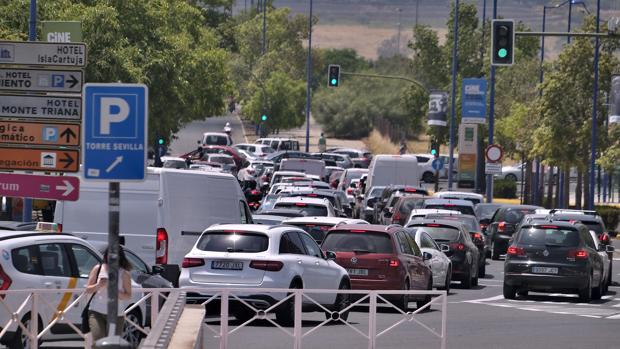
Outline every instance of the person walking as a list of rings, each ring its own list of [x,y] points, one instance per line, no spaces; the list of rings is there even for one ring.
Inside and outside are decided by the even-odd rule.
[[[94,266],[90,272],[85,292],[93,294],[88,313],[88,322],[93,338],[93,343],[99,339],[107,336],[109,325],[107,321],[108,287],[108,248],[104,253],[103,263]],[[123,301],[131,298],[132,294],[131,275],[130,276],[131,265],[126,257],[122,248],[119,248],[119,262],[118,285],[118,320],[116,324],[116,335],[122,336],[124,317],[122,315],[125,309]]]
[[[326,152],[326,138],[324,137],[324,133],[321,133],[319,138],[318,143],[319,152],[323,153]]]

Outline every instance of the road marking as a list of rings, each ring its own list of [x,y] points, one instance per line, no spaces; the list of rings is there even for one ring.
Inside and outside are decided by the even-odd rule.
[[[482,299],[470,300],[464,301],[462,302],[469,303],[476,303],[487,302],[497,300],[504,299],[504,297],[503,295],[500,295],[496,296]]]
[[[487,287],[502,287],[502,285],[495,285],[489,284],[479,283],[479,285]]]

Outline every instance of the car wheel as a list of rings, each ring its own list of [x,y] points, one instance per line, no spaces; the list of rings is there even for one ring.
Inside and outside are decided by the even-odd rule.
[[[8,347],[12,349],[28,349],[33,347],[30,342],[30,339],[27,334],[23,332],[20,326],[18,326],[17,330],[14,335],[12,339],[8,344]],[[22,319],[21,321],[26,328],[30,329],[31,326],[30,313],[27,313]],[[38,328],[40,332],[43,329],[41,321],[39,320]],[[38,343],[38,347],[40,347],[42,343],[41,339]]]
[[[427,304],[432,300],[432,296],[429,294],[422,300],[416,301],[416,306],[418,310]],[[431,291],[432,289],[432,276],[431,274],[427,287],[427,291]],[[426,311],[430,310],[431,306],[428,306],[428,307],[423,310]]]
[[[492,248],[491,256],[492,260],[498,260],[500,259],[500,255],[499,251],[496,247],[495,241],[494,243],[493,241],[491,250]]]
[[[584,303],[589,303],[592,299],[592,290],[591,286],[592,282],[592,276],[590,276],[588,280],[588,284],[584,288],[580,289],[578,294],[579,296],[579,302]]]
[[[486,262],[484,261],[482,261],[480,267],[479,265],[478,273],[478,277],[480,278],[484,278],[486,275]]]
[[[409,296],[408,294],[403,294],[400,299],[398,303],[398,308],[405,312],[408,310]],[[409,280],[407,279],[406,278],[403,290],[405,291],[409,291],[410,289]]]
[[[504,282],[503,289],[503,295],[505,299],[515,299],[516,297],[516,291],[515,287],[508,285],[505,283]]]
[[[425,172],[422,178],[423,182],[428,183],[434,183],[435,179],[435,175],[431,172]]]
[[[600,300],[603,294],[603,281],[605,281],[601,279],[599,282],[598,286],[593,289],[592,292],[592,299],[594,300]]]
[[[451,268],[449,267],[446,273],[445,283],[444,286],[440,287],[437,288],[440,290],[445,290],[447,294],[449,294],[451,282]]]
[[[333,308],[335,312],[339,312],[338,318],[346,322],[348,320],[349,310],[342,312],[342,310],[346,309],[350,304],[350,294],[346,293],[339,293],[336,298],[336,300]],[[349,281],[344,278],[340,283],[338,290],[349,290],[351,289]],[[334,321],[338,321],[332,317],[332,313],[325,313],[326,319],[331,319]]]
[[[506,180],[517,181],[517,176],[513,174],[507,174],[505,177]]]
[[[462,281],[461,282],[462,287],[466,289],[470,289],[472,286],[472,281],[473,279],[471,273],[471,267],[469,266],[468,268],[469,272],[464,276]]]
[[[276,320],[283,326],[289,327],[294,325],[295,312],[294,307],[294,295],[282,304],[276,309]],[[302,288],[301,281],[293,281],[289,289],[298,289]],[[289,293],[287,296],[291,294]]]
[[[132,347],[137,348],[139,345],[144,335],[140,330],[133,325],[127,321],[123,321],[123,337]],[[137,311],[133,311],[126,315],[126,318],[137,324],[141,325],[142,323],[141,318],[141,314]]]

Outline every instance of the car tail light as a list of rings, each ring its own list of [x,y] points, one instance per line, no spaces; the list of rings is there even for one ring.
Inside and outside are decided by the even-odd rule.
[[[182,268],[189,268],[201,266],[205,265],[204,259],[200,258],[184,258],[182,264]]]
[[[604,233],[599,236],[599,240],[604,243],[610,242],[609,241],[609,235],[606,233]]]
[[[346,192],[347,194],[352,195],[353,193],[353,188],[347,188]]]
[[[552,225],[541,225],[540,228],[547,229],[558,229],[558,226]]]
[[[63,230],[63,224],[59,223],[58,224],[58,232],[62,232]]]
[[[461,251],[465,250],[465,245],[462,243],[451,243],[450,246],[451,249],[457,251]]]
[[[250,262],[250,268],[258,269],[263,270],[275,272],[276,271],[280,271],[283,267],[283,263],[279,261],[268,261],[258,260],[254,260]]]
[[[248,174],[253,174],[256,172],[252,169],[248,169],[246,170]]]
[[[512,246],[510,246],[507,250],[507,254],[511,256],[525,256],[526,254],[524,249],[520,247]]]
[[[410,193],[414,193],[418,191],[414,188],[405,188],[405,192]]]
[[[395,212],[392,218],[393,221],[400,221],[401,217],[400,211]]]
[[[305,207],[308,205],[304,203],[295,203],[295,206],[301,207]]]
[[[268,181],[268,177],[265,175],[264,174],[261,178],[261,180],[265,182],[266,181]]]
[[[167,264],[168,254],[168,236],[167,231],[163,228],[158,228],[156,236],[156,264]]]
[[[392,259],[391,261],[390,259],[389,266],[392,267],[398,267],[400,265],[399,260]]]
[[[487,228],[488,224],[480,224],[480,226],[481,230],[485,230]]]
[[[588,252],[585,250],[579,249],[581,250],[575,250],[569,251],[568,256],[567,258],[573,260],[577,259],[578,260],[583,260],[588,259]]]
[[[318,197],[318,195],[316,194],[307,194],[307,197]]]
[[[12,282],[11,278],[6,274],[2,268],[1,264],[0,266],[0,290],[5,291],[3,290],[8,290]],[[1,295],[0,298],[3,298],[7,295]]]
[[[427,227],[440,227],[440,225],[438,224],[426,224]]]
[[[352,233],[364,233],[367,231],[365,230],[351,230]]]
[[[506,223],[504,222],[500,222],[498,225],[498,232],[502,232],[503,233],[505,231],[506,227]]]
[[[260,194],[260,191],[253,189],[255,190],[253,190],[249,193],[252,195],[256,195]]]
[[[472,237],[475,240],[482,240],[482,235],[479,233],[474,233]]]

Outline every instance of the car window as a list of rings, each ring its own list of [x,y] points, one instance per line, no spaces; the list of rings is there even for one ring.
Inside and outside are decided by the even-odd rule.
[[[13,265],[19,272],[30,274],[42,274],[41,267],[38,256],[38,250],[36,246],[27,246],[11,250]]]
[[[82,278],[88,278],[90,272],[95,265],[100,263],[100,261],[96,254],[84,246],[75,244],[71,244],[70,247],[71,252],[72,252],[77,265],[79,277]]]
[[[71,277],[72,275],[69,260],[65,250],[61,244],[43,244],[39,246],[39,252],[41,267],[44,276],[50,276]]]
[[[195,247],[203,251],[222,252],[237,252],[256,253],[266,251],[269,243],[269,239],[265,234],[246,232],[213,232],[203,233]]]
[[[475,213],[472,206],[462,206],[451,204],[434,204],[432,205],[426,205],[425,208],[430,209],[442,209],[447,210],[458,211],[462,213],[462,214],[471,215],[475,215]]]
[[[460,240],[460,232],[458,229],[449,227],[437,227],[425,226],[420,228],[424,231],[436,241],[443,242],[454,242]]]
[[[322,245],[322,249],[327,251],[342,252],[347,252],[366,251],[369,253],[374,253],[389,254],[393,253],[393,246],[389,235],[382,233],[362,233],[351,231],[337,231],[333,232],[330,232],[326,237]]]
[[[321,216],[323,217],[328,216],[328,210],[326,206],[322,206],[302,203],[276,203],[275,208],[294,209],[304,213],[308,216]]]
[[[405,231],[405,236],[409,242],[410,245],[413,251],[413,254],[416,256],[421,256],[422,252],[421,254],[420,248],[416,242],[415,243],[415,238],[414,233],[413,233],[410,231]]]
[[[534,213],[535,210],[527,209],[523,209],[517,208],[519,209],[510,209],[506,210],[503,219],[505,221],[512,224],[517,224],[521,221],[524,216],[524,215]]]
[[[305,246],[308,255],[310,255],[318,258],[322,258],[322,253],[319,246],[317,244],[314,239],[309,236],[306,234],[302,233],[298,234],[301,238]]]
[[[596,246],[590,233],[587,230],[582,232],[582,237],[587,246],[591,248],[596,250]]]
[[[128,261],[129,261],[131,265],[133,270],[136,270],[146,274],[149,274],[149,269],[147,265],[138,257],[131,252],[126,249],[124,249],[125,255]]]
[[[434,249],[435,247],[434,242],[433,244],[432,239],[429,238],[427,234],[421,233],[421,247],[423,248],[427,248]]]
[[[396,234],[397,240],[399,244],[400,249],[402,253],[410,255],[413,255],[413,251],[408,241],[402,232],[400,232]]]
[[[282,235],[280,242],[279,251],[280,254],[299,254],[301,255],[306,253],[302,242],[296,233],[289,232]]]
[[[239,205],[241,221],[241,224],[249,224],[249,221],[246,209],[245,204],[243,201],[239,201]]]
[[[556,227],[541,227],[543,226],[535,228],[529,226],[521,231],[518,236],[518,243],[522,244],[531,245],[561,246],[562,247],[577,247],[580,242],[580,235],[576,230]]]

